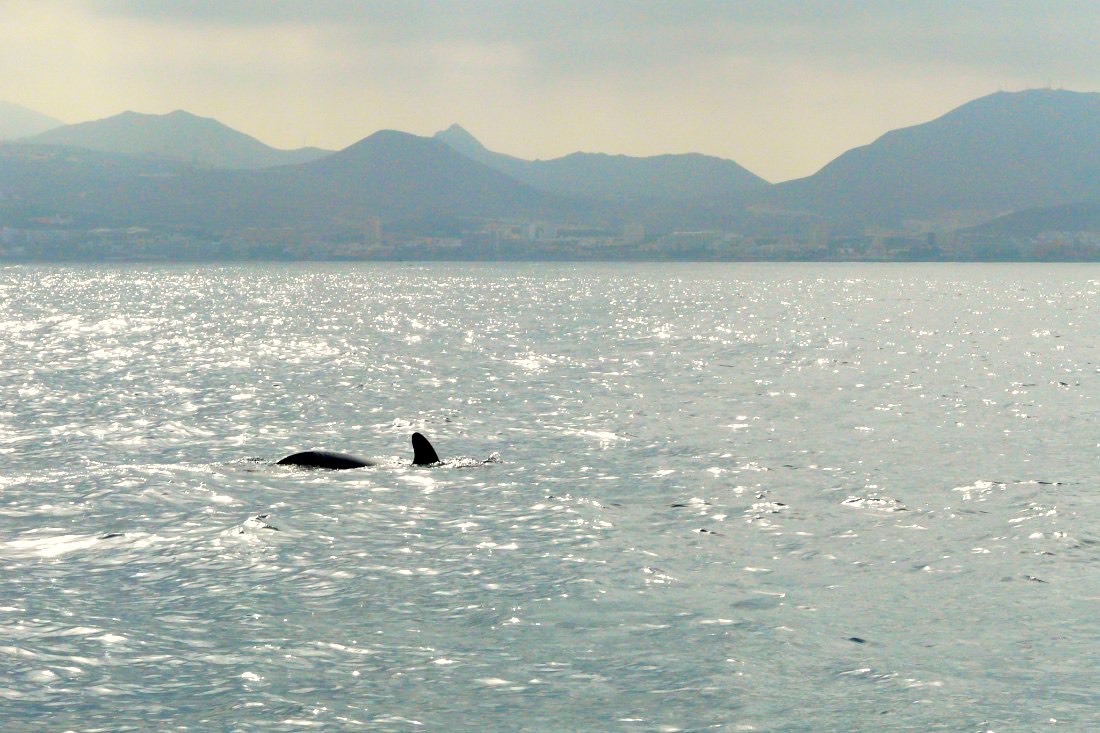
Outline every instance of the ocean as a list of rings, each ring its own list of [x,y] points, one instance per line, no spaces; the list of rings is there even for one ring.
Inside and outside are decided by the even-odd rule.
[[[393,264],[13,266],[0,269],[0,719],[2,731],[993,731],[1100,730],[1100,401],[1100,266],[916,264]],[[372,457],[379,465],[347,471],[304,470],[273,464],[287,454],[312,447]],[[444,465],[411,467],[411,433],[429,437]]]

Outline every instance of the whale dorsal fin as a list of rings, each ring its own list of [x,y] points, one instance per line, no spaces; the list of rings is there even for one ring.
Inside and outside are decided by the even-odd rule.
[[[412,434],[411,441],[414,452],[413,465],[429,465],[441,462],[438,456],[428,439],[418,432]]]

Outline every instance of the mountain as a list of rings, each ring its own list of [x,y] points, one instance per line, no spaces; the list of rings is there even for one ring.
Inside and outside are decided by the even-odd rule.
[[[156,208],[149,205],[165,182],[177,180],[187,174],[189,167],[176,161],[147,157],[141,158],[119,154],[53,145],[32,145],[21,143],[0,143],[0,225],[20,227],[37,218],[71,219],[81,227],[146,225],[158,219]]]
[[[530,161],[488,150],[471,134],[457,124],[433,136],[464,156],[488,166],[538,189],[563,195],[618,201],[645,200],[714,200],[738,196],[767,188],[771,184],[732,161],[699,154],[663,155],[644,157],[579,152],[555,159]]]
[[[999,217],[982,225],[969,229],[969,233],[1007,238],[1030,239],[1044,233],[1056,232],[1073,233],[1087,232],[1094,233],[1100,232],[1100,198],[1055,206],[1030,208]]]
[[[536,190],[455,152],[438,140],[396,131],[380,131],[342,150],[310,163],[251,173],[240,171],[230,179],[218,179],[226,188],[226,197],[208,203],[214,217],[261,225],[309,223],[320,228],[359,223],[372,216],[389,222],[457,217],[569,216],[587,205]],[[232,191],[243,191],[244,195],[231,195]]]
[[[424,212],[446,213],[451,215],[506,216],[522,213],[561,211],[581,204],[561,197],[550,195],[523,184],[504,174],[458,153],[439,140],[390,130],[378,132],[339,152],[286,173],[295,181],[309,180],[326,198],[412,215]]]
[[[523,176],[530,166],[531,162],[517,157],[492,151],[486,148],[469,132],[457,124],[452,124],[448,129],[436,132],[433,137],[464,156],[518,179]]]
[[[27,108],[8,102],[0,101],[0,140],[11,140],[37,134],[64,125],[61,121]]]
[[[907,220],[950,219],[958,215],[972,222],[1031,207],[1052,206],[1100,196],[1100,94],[1045,89],[1011,93],[1001,92],[974,100],[928,123],[889,132],[870,144],[846,152],[810,177],[779,184],[769,202],[788,211],[812,212],[831,220],[894,224]]]
[[[153,156],[182,161],[200,166],[233,169],[254,169],[306,162],[324,157],[330,152],[314,148],[283,150],[270,147],[252,137],[228,127],[214,119],[200,117],[181,110],[163,115],[143,114],[129,111],[104,119],[59,127],[29,137],[25,143],[62,145],[106,152]]]
[[[976,237],[1046,231],[1096,231],[1100,210],[1100,94],[1041,90],[982,97],[928,123],[887,133],[869,145],[847,152],[810,177],[771,187],[729,161],[690,155],[646,158],[577,154],[549,161],[529,161],[489,151],[457,125],[429,138],[393,131],[378,132],[345,149],[307,162],[266,167],[222,167],[241,141],[279,153],[216,122],[181,113],[160,117],[126,114],[110,120],[59,128],[55,133],[107,129],[106,121],[131,131],[132,154],[53,144],[0,143],[0,225],[13,229],[40,227],[49,221],[72,220],[74,228],[116,227],[193,228],[215,237],[252,228],[302,242],[357,235],[369,221],[380,220],[388,233],[477,231],[481,220],[494,218],[509,237],[537,221],[572,232],[615,231],[628,224],[652,241],[669,232],[702,231],[734,233],[791,249],[811,235],[818,243],[867,233],[866,226],[892,229],[916,220],[927,225],[917,231],[960,230],[1006,216],[988,230],[967,229]],[[151,155],[149,142],[132,132],[147,123],[162,134],[168,121],[193,134],[210,154],[200,160],[194,138],[182,133],[160,147],[175,155]],[[50,132],[31,139],[52,140]]]
[[[533,189],[453,151],[439,140],[383,130],[345,149],[308,163],[253,170],[205,168],[163,157],[125,155],[57,145],[0,144],[0,213],[15,219],[44,215],[66,217],[100,227],[151,226],[193,227],[209,231],[237,230],[252,227],[292,229],[322,234],[360,226],[374,216],[390,225],[403,221],[430,221],[446,218],[524,217],[565,219],[590,213],[590,205]]]

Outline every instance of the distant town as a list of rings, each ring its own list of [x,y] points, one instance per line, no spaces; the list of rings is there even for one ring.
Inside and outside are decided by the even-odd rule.
[[[277,229],[252,228],[216,236],[182,229],[144,227],[80,229],[64,217],[43,217],[19,227],[0,227],[0,260],[10,262],[80,261],[91,262],[176,262],[278,260],[353,260],[370,261],[425,260],[487,261],[499,260],[630,261],[1100,261],[1100,232],[1045,231],[1027,239],[994,234],[869,227],[862,234],[831,234],[825,225],[817,226],[809,236],[756,236],[716,230],[675,231],[650,235],[643,224],[630,224],[612,229],[542,221],[489,221],[464,231],[443,234],[387,233],[379,219],[369,219],[360,229],[327,236],[287,228]]]

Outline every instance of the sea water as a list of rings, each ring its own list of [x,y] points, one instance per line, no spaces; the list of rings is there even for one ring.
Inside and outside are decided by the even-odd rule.
[[[9,731],[408,731],[1087,731],[1100,729],[1100,267],[1081,265],[684,264],[556,265],[353,264],[341,265],[6,267],[0,276],[0,730]],[[271,464],[285,454],[313,447],[372,457],[380,465],[348,471],[307,471]],[[446,461],[434,469],[409,466],[411,432],[426,434]]]

